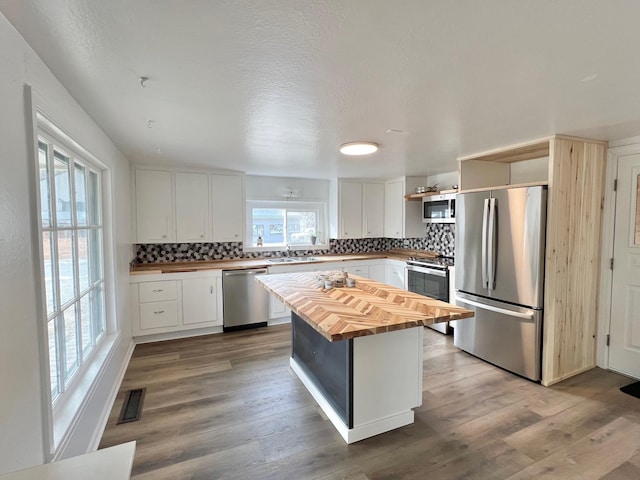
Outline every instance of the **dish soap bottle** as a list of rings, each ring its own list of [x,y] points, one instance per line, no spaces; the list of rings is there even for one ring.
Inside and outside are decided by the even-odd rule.
[[[261,236],[258,236],[257,241],[257,245],[258,247],[262,247],[263,245],[263,240]]]

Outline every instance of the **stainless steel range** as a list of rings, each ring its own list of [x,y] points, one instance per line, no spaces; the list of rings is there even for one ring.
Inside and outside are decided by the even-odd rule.
[[[429,297],[449,303],[449,288],[450,282],[449,267],[454,265],[454,258],[442,256],[434,258],[426,258],[410,257],[406,262],[408,285],[408,290]],[[447,334],[452,333],[452,329],[448,322],[435,324],[429,327],[442,333]]]

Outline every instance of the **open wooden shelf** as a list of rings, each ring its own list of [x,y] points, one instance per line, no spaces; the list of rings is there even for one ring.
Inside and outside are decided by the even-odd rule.
[[[536,182],[513,184],[503,185],[487,187],[478,188],[462,190],[458,193],[466,193],[486,191],[493,190],[499,190],[512,188],[525,187],[537,186],[544,185],[548,185],[548,181],[539,181],[541,182]]]
[[[409,194],[405,195],[404,198],[409,201],[421,201],[425,197],[433,196],[438,195],[454,193],[457,193],[457,190],[441,190],[443,191],[428,192]]]

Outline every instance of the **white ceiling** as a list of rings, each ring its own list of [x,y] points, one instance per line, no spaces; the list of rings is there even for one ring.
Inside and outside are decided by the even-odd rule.
[[[132,162],[179,166],[235,169],[254,174],[314,177],[383,177],[440,173],[457,169],[455,157],[557,133],[608,140],[640,134],[640,3],[636,0],[397,0],[0,0],[0,9],[65,86]],[[382,150],[368,157],[352,158],[339,154],[338,145],[353,140],[379,141]],[[145,89],[139,85],[139,76],[149,76]],[[391,128],[404,133],[385,133]]]

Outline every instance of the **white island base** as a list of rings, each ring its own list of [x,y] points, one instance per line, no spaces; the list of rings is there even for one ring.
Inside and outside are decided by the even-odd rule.
[[[293,346],[290,366],[314,398],[345,441],[350,444],[413,423],[414,419],[413,408],[422,405],[423,348],[423,326],[359,337],[338,342],[329,342],[293,313],[292,318],[292,334]],[[331,349],[347,347],[345,367],[347,373],[344,379],[335,379],[331,372],[318,371],[326,364],[326,370],[336,370],[336,364],[324,362],[342,354],[332,355]],[[332,394],[341,383],[345,384],[345,391],[338,394],[341,399],[338,403]],[[326,372],[332,377],[326,382],[323,377]],[[302,349],[306,350],[301,356],[297,353]],[[347,345],[336,346],[344,342],[351,342]]]

